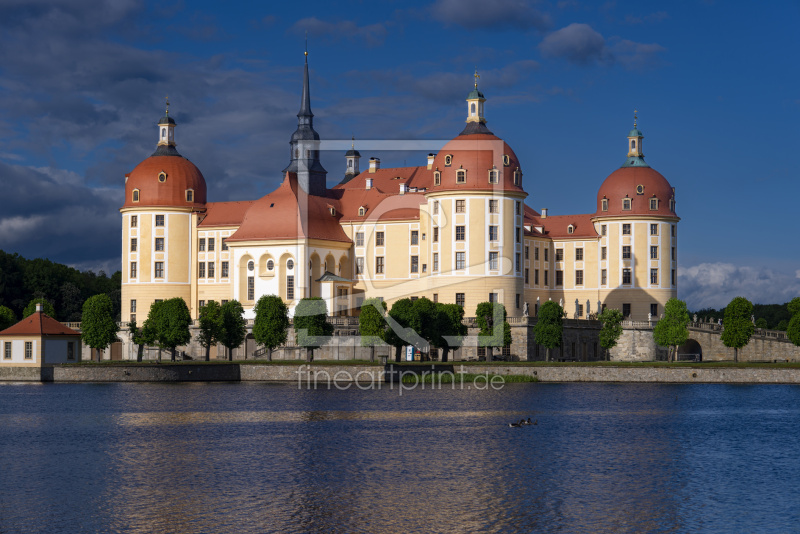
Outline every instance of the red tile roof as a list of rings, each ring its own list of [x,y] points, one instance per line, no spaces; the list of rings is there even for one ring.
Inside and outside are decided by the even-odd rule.
[[[545,218],[537,217],[526,218],[526,223],[532,226],[542,226],[543,230],[542,234],[547,237],[554,238],[596,238],[598,235],[594,228],[592,221],[594,214],[579,214],[576,215],[549,216]],[[575,229],[571,235],[568,231],[568,228],[571,223]]]
[[[206,204],[206,209],[205,216],[198,226],[205,227],[238,226],[242,224],[246,211],[257,201],[241,201],[219,202],[210,203]]]
[[[373,173],[363,172],[346,183],[335,186],[331,195],[339,200],[343,222],[358,221],[399,220],[419,219],[420,206],[426,204],[425,192],[432,181],[432,172],[425,167],[382,168]],[[416,188],[413,193],[408,189],[404,194],[400,194],[400,184],[405,184],[407,188]],[[372,179],[371,189],[366,188],[366,179]],[[366,209],[364,215],[359,215],[359,210],[362,206]]]
[[[26,336],[35,335],[53,335],[80,336],[80,333],[65,326],[61,323],[42,312],[36,312],[31,315],[23,319],[14,325],[0,332],[0,336],[18,336],[22,335]]]
[[[676,217],[675,213],[670,210],[670,201],[674,196],[673,189],[665,177],[650,167],[622,167],[610,174],[600,187],[597,196],[597,216],[617,216],[646,215]],[[623,210],[623,198],[631,198],[631,210]],[[650,210],[650,198],[658,198],[658,210]],[[605,197],[608,201],[608,211],[602,211],[602,201]]]
[[[160,206],[168,206],[202,208],[206,202],[206,184],[203,176],[199,169],[187,159],[181,156],[151,156],[140,163],[127,177],[125,185],[125,202],[122,208]],[[186,202],[186,189],[193,189],[193,202]],[[133,189],[139,189],[139,202],[133,202]],[[163,182],[159,182],[159,175],[162,171],[166,173],[166,178]]]

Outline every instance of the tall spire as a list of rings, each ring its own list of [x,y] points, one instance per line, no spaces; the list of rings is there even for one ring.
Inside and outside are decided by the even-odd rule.
[[[312,118],[313,114],[311,110],[310,101],[309,79],[308,68],[308,61],[307,38],[306,36],[306,49],[304,53],[305,56],[304,73],[301,101],[301,106],[297,116],[300,118],[305,117]],[[312,123],[309,119],[309,122],[304,124],[312,125]]]

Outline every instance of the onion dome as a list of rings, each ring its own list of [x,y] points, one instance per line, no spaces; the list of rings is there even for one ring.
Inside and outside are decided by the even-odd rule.
[[[635,120],[634,127],[628,134],[628,157],[621,167],[606,178],[597,193],[597,216],[624,216],[637,215],[677,217],[675,213],[675,191],[665,177],[650,167],[644,160],[642,149],[643,133],[637,128]]]
[[[175,147],[174,130],[176,123],[168,114],[168,106],[166,114],[158,123],[159,133],[159,140],[157,148],[153,155],[140,163],[126,176],[124,208],[141,207],[176,207],[205,208],[207,190],[204,178],[199,169],[187,159],[179,154]]]
[[[515,191],[522,192],[522,173],[519,161],[515,153],[507,143],[493,134],[475,133],[477,134],[461,134],[446,144],[437,154],[431,167],[434,173],[433,185],[428,192],[455,190]]]

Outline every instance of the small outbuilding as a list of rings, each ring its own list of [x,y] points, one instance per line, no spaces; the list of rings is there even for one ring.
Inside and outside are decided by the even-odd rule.
[[[80,361],[81,357],[81,334],[57,321],[43,312],[41,305],[37,305],[36,312],[20,321],[14,325],[0,332],[0,349],[3,353],[0,357],[0,366],[7,367],[40,367],[47,364],[56,364]]]

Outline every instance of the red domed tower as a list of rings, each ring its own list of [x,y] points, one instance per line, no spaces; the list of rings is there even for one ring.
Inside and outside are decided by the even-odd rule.
[[[174,138],[175,120],[169,116],[169,102],[165,114],[158,122],[158,144],[155,152],[126,175],[124,204],[121,208],[123,232],[122,271],[122,322],[138,319],[140,325],[147,316],[153,300],[181,297],[190,305],[192,288],[194,230],[197,225],[197,214],[206,210],[206,184],[203,175],[195,165],[178,153]]]
[[[598,191],[596,212],[593,221],[600,237],[600,293],[604,306],[620,309],[626,317],[644,321],[649,315],[654,319],[662,314],[667,300],[677,296],[677,224],[679,219],[675,212],[675,190],[665,178],[645,162],[642,147],[643,133],[638,129],[635,115],[634,128],[628,133],[627,158],[624,164],[605,179]]]

